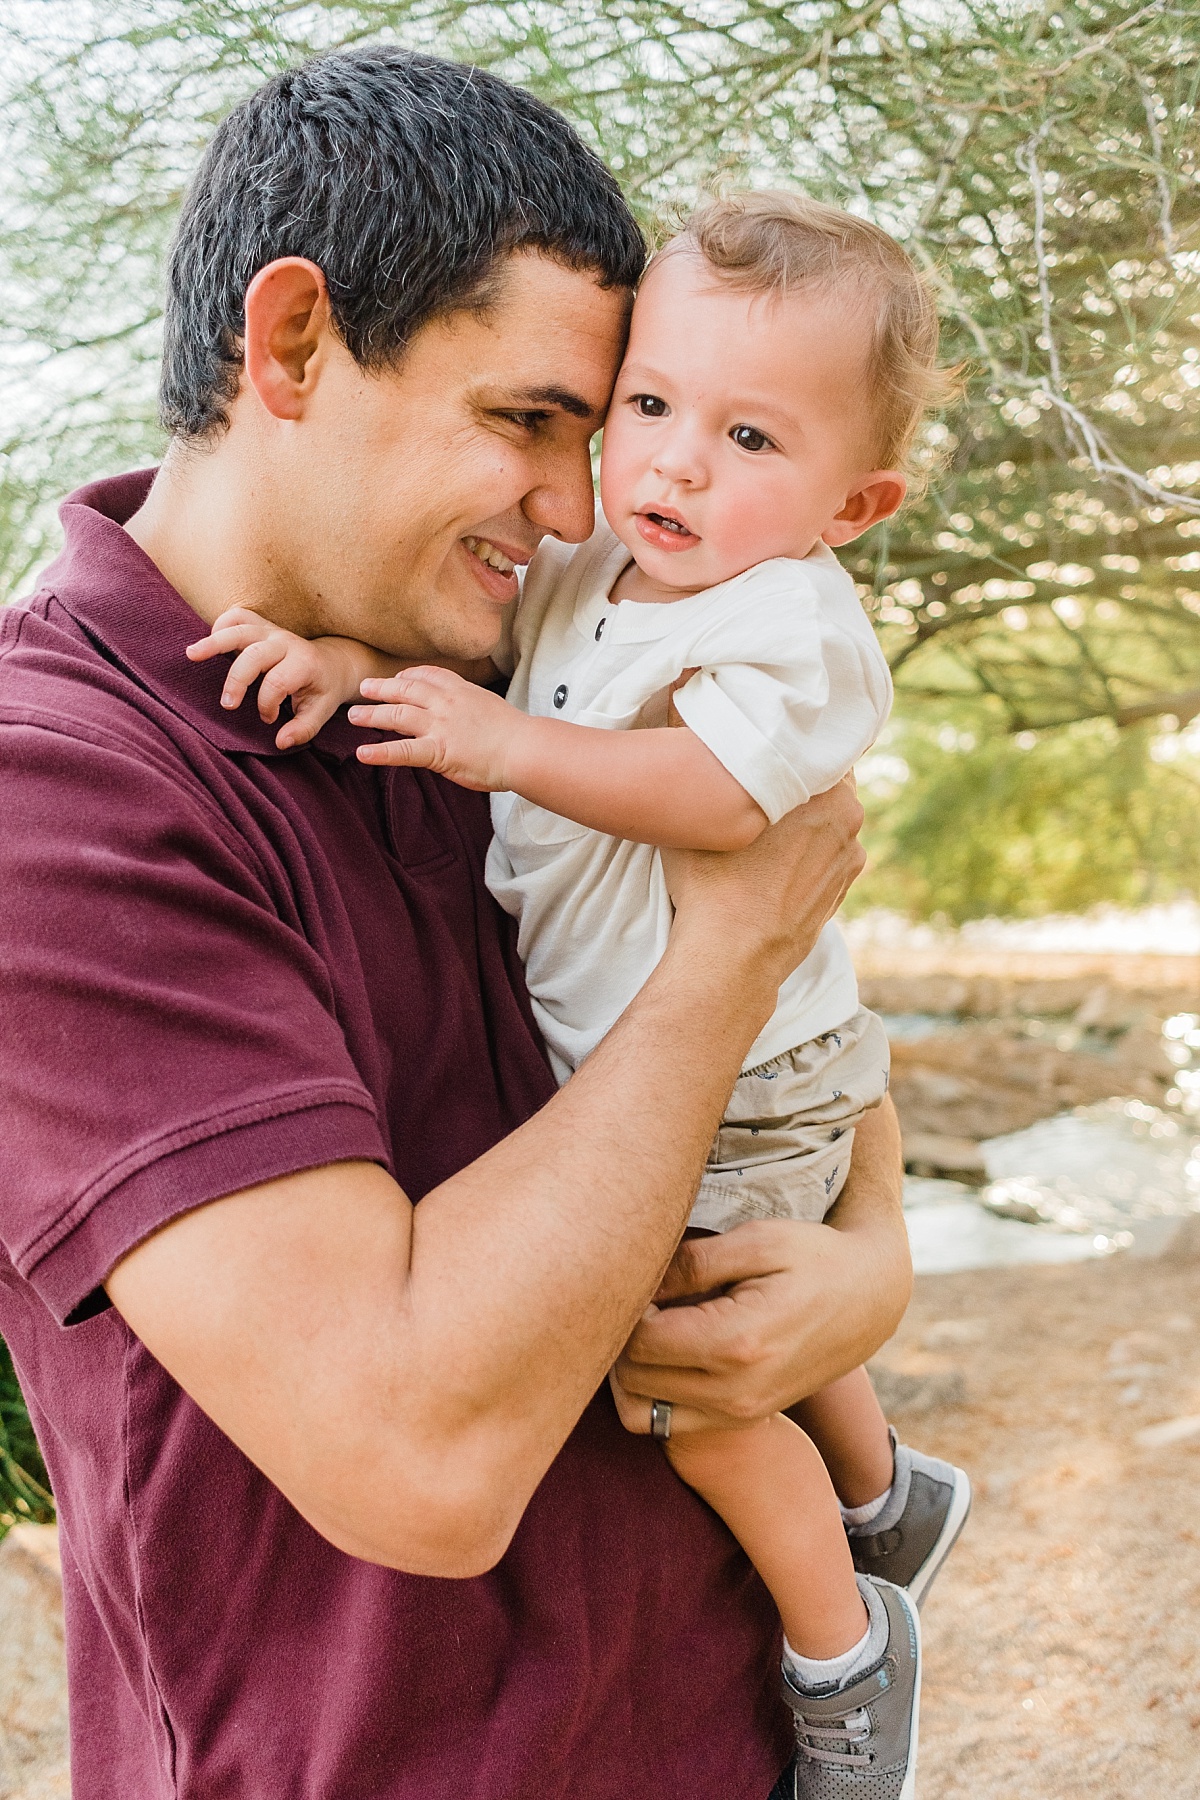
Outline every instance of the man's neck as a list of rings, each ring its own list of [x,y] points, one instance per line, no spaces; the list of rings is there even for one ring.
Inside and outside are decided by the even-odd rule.
[[[293,591],[288,568],[261,532],[262,505],[254,502],[254,483],[233,467],[228,440],[215,449],[195,450],[172,445],[143,505],[124,528],[192,609],[209,625],[230,606],[240,604],[300,631],[304,602]]]

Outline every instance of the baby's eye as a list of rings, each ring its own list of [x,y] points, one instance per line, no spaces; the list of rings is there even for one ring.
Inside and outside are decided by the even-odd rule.
[[[660,397],[648,394],[633,395],[633,403],[640,416],[647,418],[661,418],[666,416],[668,410],[667,405]]]
[[[770,446],[771,441],[762,431],[748,425],[739,425],[731,430],[729,435],[738,447],[750,452],[758,452]]]

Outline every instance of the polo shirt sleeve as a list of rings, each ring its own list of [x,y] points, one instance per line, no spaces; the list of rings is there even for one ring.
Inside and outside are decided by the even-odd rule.
[[[684,664],[699,670],[674,696],[680,716],[759,805],[771,823],[841,779],[873,743],[889,713],[891,686],[886,664],[865,621],[861,633],[844,628],[793,573],[782,578],[770,564],[748,577],[739,608],[723,607],[722,615],[685,655]]]
[[[209,792],[165,746],[88,725],[76,735],[41,724],[7,722],[0,729],[0,783],[5,815],[0,837],[0,965],[4,995],[0,1055],[4,1124],[0,1147],[0,1238],[15,1265],[61,1324],[87,1317],[107,1304],[101,1284],[126,1251],[168,1220],[215,1198],[301,1169],[341,1160],[388,1161],[372,1101],[352,1063],[335,1011],[327,971],[289,911],[285,884],[234,830]]]

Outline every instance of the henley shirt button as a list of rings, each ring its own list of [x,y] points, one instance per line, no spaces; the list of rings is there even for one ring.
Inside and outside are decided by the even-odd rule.
[[[602,636],[606,622],[606,618],[601,618],[596,627],[594,636],[596,641],[599,642]]]
[[[568,697],[568,687],[564,684],[560,684],[556,689],[552,697],[553,704],[555,708],[561,710],[565,704]]]

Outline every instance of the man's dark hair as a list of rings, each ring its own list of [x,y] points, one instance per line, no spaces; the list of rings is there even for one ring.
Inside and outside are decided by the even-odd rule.
[[[373,369],[395,363],[418,328],[440,314],[486,304],[497,261],[516,249],[538,249],[574,270],[592,271],[605,287],[633,287],[646,257],[643,239],[615,181],[561,115],[519,87],[476,69],[385,44],[320,56],[267,82],[225,117],[208,146],[186,198],[168,259],[161,413],[165,429],[182,437],[199,438],[225,426],[241,372],[245,292],[258,269],[283,256],[313,260],[325,273],[335,327],[356,362]]]

